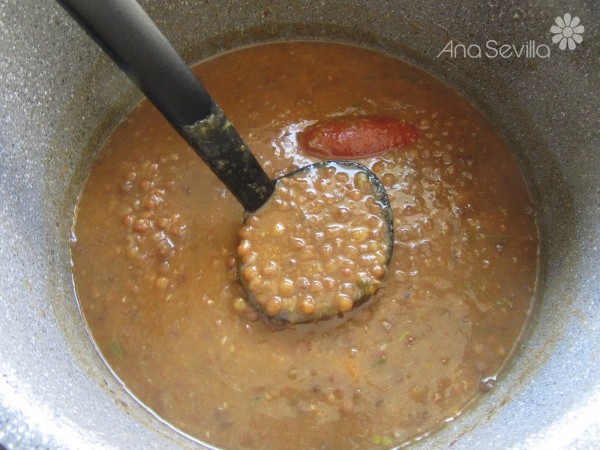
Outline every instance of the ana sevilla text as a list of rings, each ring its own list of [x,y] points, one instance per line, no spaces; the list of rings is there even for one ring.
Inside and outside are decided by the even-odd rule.
[[[506,59],[513,58],[541,58],[545,59],[550,57],[550,47],[544,44],[537,44],[534,40],[530,40],[523,44],[518,45],[510,44],[502,44],[492,39],[487,41],[483,47],[478,44],[460,44],[450,40],[435,58],[439,58],[443,56],[451,58],[476,59],[480,59],[484,57],[491,59],[500,58]]]

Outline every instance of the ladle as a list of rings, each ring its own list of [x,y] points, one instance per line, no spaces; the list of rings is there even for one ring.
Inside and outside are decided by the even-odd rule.
[[[247,211],[246,220],[256,211],[266,205],[277,187],[279,180],[303,175],[323,167],[337,167],[342,171],[352,170],[364,172],[372,187],[372,195],[380,205],[381,216],[386,226],[385,241],[387,258],[383,266],[387,269],[391,256],[393,244],[393,226],[389,203],[384,187],[369,169],[356,163],[330,161],[313,164],[274,180],[267,175],[218,105],[138,3],[134,0],[57,0],[74,18],[80,25],[129,77],[157,108],[234,195]],[[280,324],[313,321],[329,317],[332,313],[297,314],[284,308],[275,313],[269,313],[242,279],[250,303],[273,323]],[[353,299],[354,306],[364,302],[373,292]]]

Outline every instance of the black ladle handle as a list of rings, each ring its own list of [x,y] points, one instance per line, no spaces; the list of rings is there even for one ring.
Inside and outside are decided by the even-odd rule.
[[[248,212],[254,211],[264,204],[274,190],[274,181],[270,179],[216,103],[139,4],[134,0],[57,0],[74,18],[153,103],[236,197]]]

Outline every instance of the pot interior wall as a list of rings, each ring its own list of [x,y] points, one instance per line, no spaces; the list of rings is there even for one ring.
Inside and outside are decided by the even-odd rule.
[[[527,333],[498,385],[468,413],[416,447],[453,444],[455,448],[483,448],[531,447],[555,441],[564,447],[593,441],[600,433],[597,411],[600,404],[600,364],[596,358],[600,337],[597,307],[600,302],[598,232],[600,213],[600,148],[598,40],[590,34],[574,52],[561,51],[551,43],[549,29],[555,17],[569,11],[537,2],[520,3],[504,2],[500,7],[470,1],[454,7],[411,2],[293,2],[144,2],[145,7],[190,63],[241,45],[284,39],[326,39],[353,43],[387,51],[422,67],[464,92],[498,126],[519,159],[539,208],[542,248],[540,295]],[[54,3],[10,0],[0,5],[4,53],[0,65],[0,101],[2,105],[0,171],[0,260],[3,266],[0,289],[4,314],[0,320],[0,442],[10,447],[137,448],[192,447],[192,443],[147,413],[121,387],[101,361],[87,335],[72,292],[68,249],[74,205],[97,146],[140,97],[130,83]],[[437,55],[450,40],[483,44],[489,39],[518,45],[532,38],[551,47],[551,58],[465,59]],[[585,26],[600,22],[599,11],[573,1],[570,12],[579,14]]]

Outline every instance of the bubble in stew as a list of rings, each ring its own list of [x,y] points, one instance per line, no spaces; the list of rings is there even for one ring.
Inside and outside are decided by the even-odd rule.
[[[125,385],[148,409],[191,437],[219,448],[377,449],[405,443],[440,428],[492,386],[519,338],[530,312],[536,285],[538,239],[535,210],[519,167],[495,128],[464,98],[434,77],[389,55],[354,46],[314,42],[287,42],[243,48],[203,61],[194,68],[273,179],[325,157],[335,159],[335,147],[302,148],[303,130],[307,130],[314,145],[315,130],[353,128],[351,124],[392,123],[390,130],[410,130],[403,139],[392,136],[371,146],[361,134],[357,145],[345,135],[341,151],[372,170],[386,187],[394,218],[394,252],[385,277],[372,264],[369,274],[381,285],[371,300],[323,322],[300,324],[275,332],[243,296],[238,262],[244,216],[243,208],[151,105],[143,100],[116,128],[97,155],[77,206],[72,247],[74,279],[83,315],[102,356]],[[371,233],[361,244],[334,248],[329,239],[312,242],[312,253],[330,255],[328,261],[369,261],[377,252],[378,238]],[[324,289],[330,278],[343,277],[331,264],[331,272],[315,270],[306,284],[300,275],[291,283],[278,279],[277,291]],[[276,277],[277,270],[266,262],[259,268],[266,282]],[[345,210],[340,212],[334,232],[344,233]],[[310,258],[301,245],[292,259]],[[288,224],[281,228],[274,222],[272,233],[289,233]],[[296,305],[310,313],[309,302]]]

